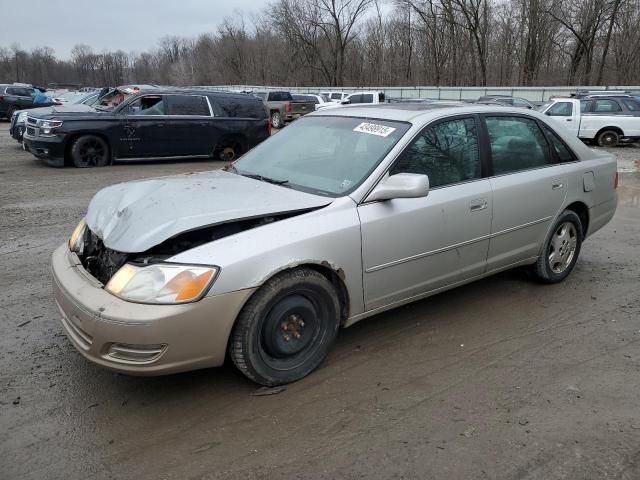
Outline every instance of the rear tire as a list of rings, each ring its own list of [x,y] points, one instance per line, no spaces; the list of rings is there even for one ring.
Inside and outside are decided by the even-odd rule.
[[[572,271],[578,259],[583,239],[583,229],[581,221],[577,214],[570,210],[565,210],[557,219],[546,240],[541,254],[531,271],[540,282],[551,284],[563,281]]]
[[[75,140],[71,148],[71,158],[75,167],[79,168],[100,167],[107,165],[109,161],[109,148],[107,142],[99,136],[93,135],[84,135]]]
[[[243,308],[234,326],[229,342],[229,354],[236,367],[245,375],[256,383],[266,386],[274,386],[288,383],[301,379],[317,368],[326,356],[337,334],[340,322],[340,303],[333,285],[319,273],[307,267],[282,273],[269,280],[255,293]]]
[[[619,143],[620,137],[619,133],[613,130],[605,130],[598,135],[597,140],[597,144],[601,147],[616,147]]]
[[[271,121],[272,127],[277,129],[282,127],[282,123],[281,116],[280,112],[276,111],[275,111],[271,113]]]

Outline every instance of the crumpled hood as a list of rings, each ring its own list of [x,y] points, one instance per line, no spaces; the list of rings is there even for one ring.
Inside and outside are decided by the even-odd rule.
[[[321,207],[331,204],[333,199],[298,191],[219,170],[192,174],[188,174],[117,184],[99,191],[91,200],[86,217],[87,225],[103,242],[110,249],[126,253],[136,253],[143,252],[180,233],[204,227],[236,220]]]

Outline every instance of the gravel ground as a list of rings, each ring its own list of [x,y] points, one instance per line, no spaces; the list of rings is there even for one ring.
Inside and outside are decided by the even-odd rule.
[[[578,266],[566,282],[550,287],[530,282],[520,271],[508,272],[375,317],[342,332],[329,358],[318,371],[275,396],[251,397],[256,387],[230,366],[158,378],[133,378],[104,371],[84,360],[65,338],[51,293],[48,261],[53,248],[65,241],[96,190],[119,181],[220,167],[210,162],[135,164],[92,170],[50,169],[24,151],[7,135],[6,124],[0,125],[0,315],[0,479],[215,479],[335,479],[339,478],[500,479],[640,479],[640,189],[640,147],[629,146],[612,150],[620,159],[620,205],[612,222],[585,243]]]

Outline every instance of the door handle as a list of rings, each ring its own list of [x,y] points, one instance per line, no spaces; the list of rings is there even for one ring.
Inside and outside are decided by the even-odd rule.
[[[566,119],[567,122],[571,122],[572,120],[572,118],[570,118]]]
[[[560,189],[564,187],[564,184],[562,183],[556,183],[552,185],[552,189],[554,190],[556,189]]]
[[[482,199],[484,200],[475,200],[470,202],[469,207],[470,211],[472,212],[479,211],[483,210],[487,208],[488,204],[487,200]]]

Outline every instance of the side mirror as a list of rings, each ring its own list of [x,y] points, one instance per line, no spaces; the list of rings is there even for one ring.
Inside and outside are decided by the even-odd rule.
[[[389,200],[397,198],[417,198],[426,197],[429,192],[429,180],[427,175],[407,173],[400,173],[388,177],[380,182],[374,189],[367,198],[367,202]]]
[[[549,110],[547,110],[544,114],[548,116],[551,116],[551,114]]]
[[[349,99],[345,99],[341,101],[341,104],[346,105],[346,104],[350,104],[351,103]]]

